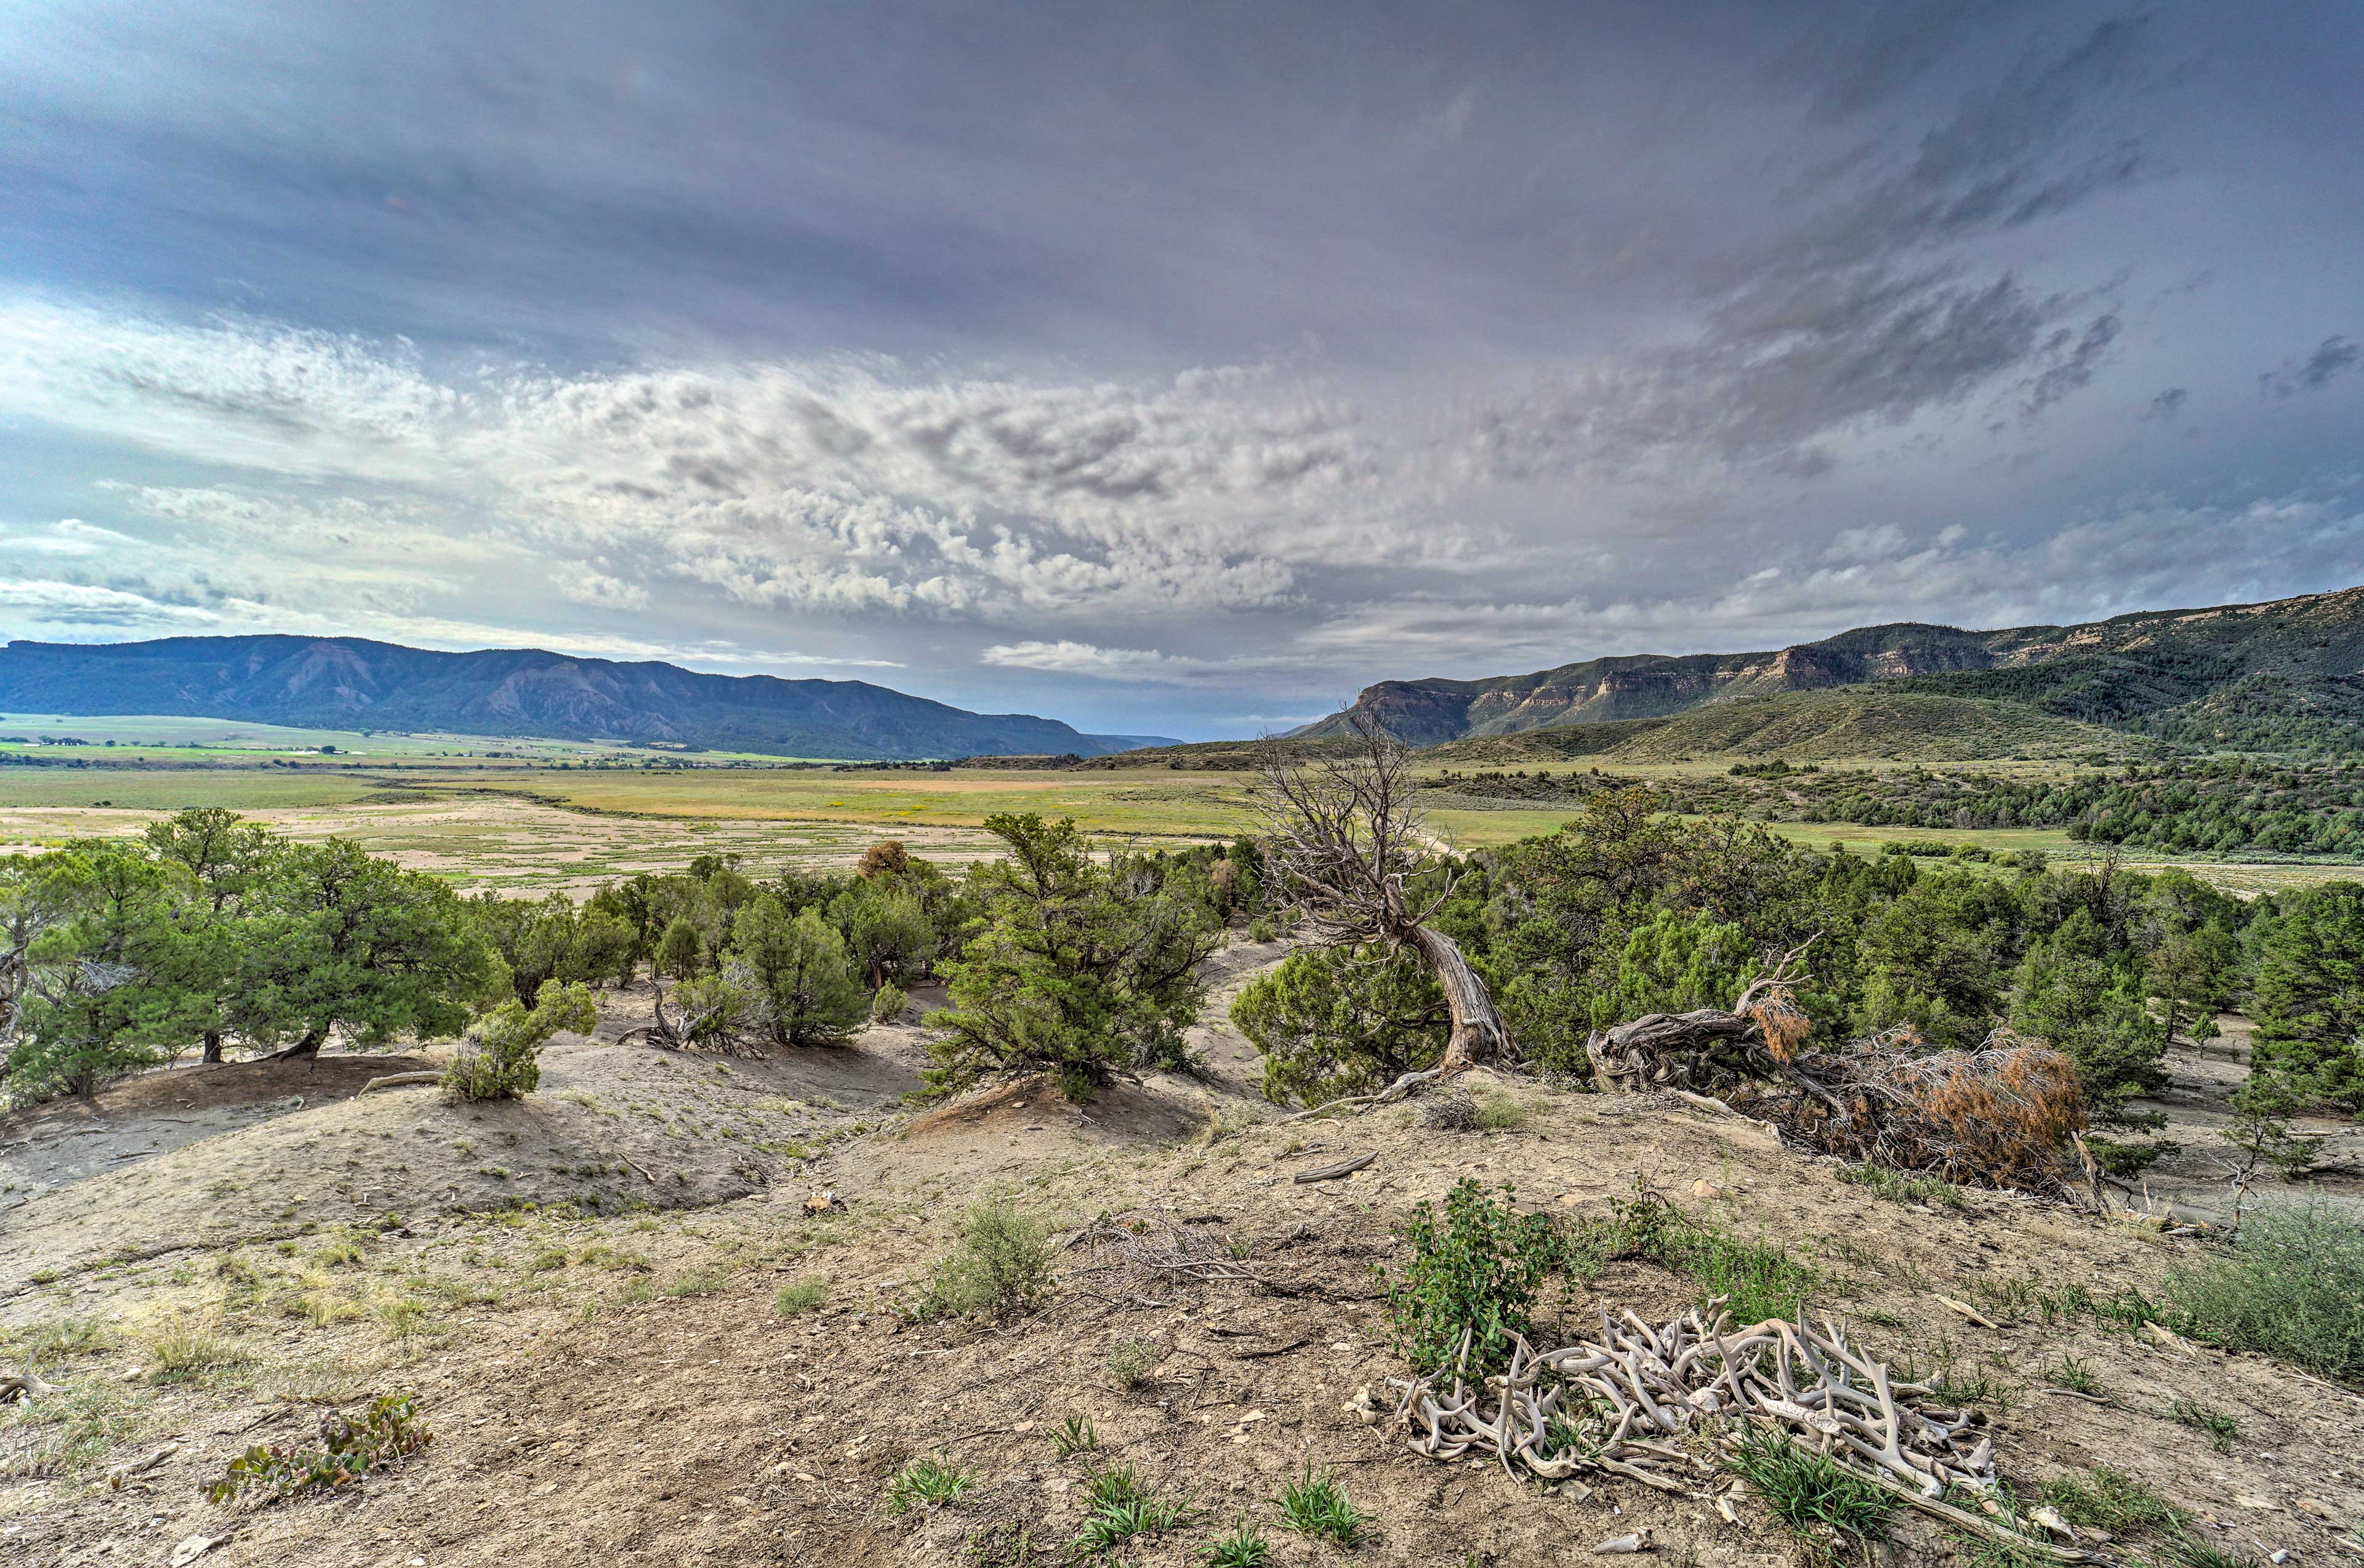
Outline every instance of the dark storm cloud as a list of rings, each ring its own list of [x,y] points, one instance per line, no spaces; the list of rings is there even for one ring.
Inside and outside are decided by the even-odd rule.
[[[519,641],[725,664],[885,662],[927,695],[1145,730],[1313,709],[1379,674],[1481,673],[1641,647],[1762,645],[1868,619],[2057,619],[2225,594],[2225,540],[2261,592],[2364,578],[2348,444],[2363,220],[2347,198],[2364,139],[2348,100],[2364,55],[2352,6],[2301,0],[2263,28],[2216,7],[2009,1],[1311,6],[434,6],[342,12],[271,0],[180,13],[64,1],[1,14],[0,462],[22,479],[0,503],[0,628],[346,630],[443,644]]]
[[[2285,366],[2282,370],[2259,377],[2261,384],[2277,397],[2285,398],[2298,394],[2324,390],[2339,374],[2354,366],[2364,354],[2357,345],[2346,338],[2336,336],[2325,339],[2304,363]]]

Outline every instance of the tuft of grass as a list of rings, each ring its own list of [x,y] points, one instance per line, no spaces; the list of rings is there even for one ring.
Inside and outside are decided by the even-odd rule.
[[[34,1370],[65,1359],[99,1353],[113,1349],[118,1341],[115,1333],[97,1320],[80,1318],[65,1318],[38,1322],[17,1334],[0,1334],[0,1349]]]
[[[1090,1473],[1088,1483],[1089,1504],[1082,1528],[1071,1549],[1076,1556],[1105,1554],[1136,1537],[1174,1529],[1194,1518],[1196,1510],[1185,1500],[1160,1497],[1133,1466],[1127,1464]]]
[[[1271,1550],[1260,1529],[1253,1521],[1243,1518],[1231,1531],[1210,1542],[1201,1551],[1202,1561],[1210,1568],[1267,1568]]]
[[[1952,1183],[1929,1175],[1896,1171],[1868,1162],[1843,1165],[1837,1173],[1842,1181],[1865,1187],[1876,1197],[1899,1204],[1918,1204],[1960,1209],[1967,1207],[1962,1190]]]
[[[1285,1484],[1277,1500],[1286,1524],[1298,1533],[1314,1539],[1328,1539],[1343,1548],[1352,1548],[1368,1518],[1355,1507],[1333,1469],[1309,1465],[1297,1477]]]
[[[536,1250],[528,1260],[525,1270],[530,1273],[546,1273],[564,1269],[572,1260],[568,1249],[563,1246],[545,1246]]]
[[[663,1286],[663,1294],[678,1297],[701,1296],[714,1293],[721,1289],[724,1282],[720,1274],[711,1270],[695,1268],[686,1270]]]
[[[1689,1216],[1654,1193],[1644,1191],[1619,1206],[1611,1220],[1594,1229],[1593,1240],[1608,1256],[1638,1258],[1689,1278],[1702,1303],[1716,1296],[1725,1297],[1734,1318],[1742,1323],[1795,1317],[1820,1279],[1818,1272],[1777,1243],[1740,1237],[1714,1220]]]
[[[1119,1340],[1110,1345],[1106,1354],[1106,1364],[1112,1381],[1122,1390],[1135,1393],[1155,1382],[1155,1369],[1161,1358],[1158,1345],[1151,1340],[1136,1337]]]
[[[2097,1397],[2106,1397],[2105,1391],[2089,1363],[2080,1358],[2064,1355],[2043,1368],[2042,1374],[2047,1386]]]
[[[975,1486],[975,1474],[942,1459],[915,1459],[890,1479],[885,1496],[885,1506],[890,1514],[902,1515],[916,1507],[935,1507],[952,1505]]]
[[[1056,1457],[1062,1459],[1069,1458],[1079,1452],[1093,1451],[1098,1448],[1098,1435],[1093,1423],[1084,1415],[1070,1413],[1050,1435]]]
[[[1726,1465],[1745,1479],[1779,1523],[1799,1539],[1810,1553],[1826,1560],[1837,1555],[1862,1556],[1865,1544],[1883,1539],[1897,1499],[1883,1488],[1848,1470],[1826,1455],[1794,1442],[1785,1430],[1754,1431],[1724,1457]]]
[[[95,1377],[78,1380],[64,1394],[36,1402],[17,1401],[0,1407],[0,1475],[13,1478],[52,1477],[67,1474],[102,1460],[120,1443],[149,1430],[155,1418],[139,1393]]]
[[[372,1311],[388,1335],[406,1344],[426,1329],[430,1319],[430,1310],[425,1302],[407,1296],[392,1296],[380,1299],[373,1307]]]
[[[2213,1450],[2221,1454],[2229,1454],[2240,1431],[2239,1421],[2228,1412],[2210,1407],[2187,1396],[2178,1396],[2171,1401],[2169,1409],[2170,1418],[2204,1435]]]
[[[2042,1497],[2073,1525],[2121,1534],[2140,1529],[2176,1530],[2188,1522],[2189,1516],[2152,1487],[2130,1474],[2107,1466],[2096,1466],[2082,1478],[2068,1473],[2046,1481],[2041,1487]]]
[[[2169,1272],[2162,1284],[2171,1327],[2231,1350],[2262,1352],[2335,1382],[2364,1383],[2364,1222],[2320,1200],[2260,1208],[2243,1220],[2235,1246]]]
[[[157,1382],[176,1382],[193,1380],[209,1370],[236,1363],[244,1358],[232,1341],[219,1332],[217,1320],[178,1309],[161,1314],[134,1336],[146,1351]]]
[[[2168,1544],[2165,1553],[2182,1568],[2262,1568],[2258,1559],[2236,1549],[2191,1535],[2185,1535]]]
[[[808,1275],[782,1287],[775,1293],[775,1303],[776,1310],[784,1316],[795,1316],[816,1309],[827,1300],[831,1284],[825,1275]]]
[[[1507,1092],[1495,1090],[1487,1093],[1478,1100],[1475,1109],[1475,1126],[1481,1130],[1516,1130],[1523,1128],[1528,1120],[1528,1109],[1524,1103]]]
[[[977,1314],[1006,1317],[1034,1311],[1048,1296],[1052,1287],[1051,1221],[1022,1208],[1011,1198],[1000,1197],[975,1206],[961,1216],[952,1252],[940,1262],[918,1310],[922,1317],[940,1318]]]

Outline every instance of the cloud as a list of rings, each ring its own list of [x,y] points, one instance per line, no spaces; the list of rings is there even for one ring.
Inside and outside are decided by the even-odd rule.
[[[2281,370],[2260,376],[2261,385],[2278,398],[2286,398],[2303,393],[2324,390],[2338,375],[2356,365],[2364,353],[2356,343],[2344,337],[2336,336],[2325,339],[2303,364],[2286,364]]]
[[[1210,660],[1172,655],[1154,650],[1104,647],[1064,639],[1055,642],[1036,640],[988,646],[979,655],[981,662],[994,667],[1110,679],[1167,683],[1189,682],[1222,673],[1240,673],[1243,662]]]
[[[155,636],[217,626],[219,617],[204,608],[167,603],[139,593],[91,584],[43,579],[0,580],[0,609],[44,626],[143,632]]]
[[[2146,420],[2155,419],[2166,422],[2173,422],[2190,398],[2190,392],[2186,387],[2169,387],[2156,395],[2142,417]]]

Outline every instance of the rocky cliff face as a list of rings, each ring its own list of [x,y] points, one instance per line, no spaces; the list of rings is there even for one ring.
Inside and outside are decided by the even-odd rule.
[[[1859,628],[1821,640],[1758,653],[1607,657],[1527,674],[1475,681],[1385,681],[1364,690],[1355,706],[1377,715],[1409,742],[1424,745],[1586,722],[1665,717],[1727,698],[2015,669],[2095,653],[2221,664],[2225,681],[2273,674],[2336,680],[2364,672],[2364,587],[2267,604],[2139,613],[2094,623],[1979,631],[1912,622]],[[1299,731],[1310,735],[1336,733],[1341,722],[1333,717]]]

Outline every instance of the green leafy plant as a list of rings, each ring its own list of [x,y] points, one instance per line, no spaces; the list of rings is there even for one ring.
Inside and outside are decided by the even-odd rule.
[[[1473,1377],[1493,1370],[1507,1358],[1512,1335],[1527,1333],[1543,1284],[1564,1260],[1564,1241],[1547,1216],[1518,1214],[1512,1206],[1513,1189],[1505,1184],[1498,1201],[1475,1179],[1463,1178],[1446,1195],[1441,1216],[1425,1199],[1415,1206],[1404,1229],[1412,1251],[1399,1279],[1383,1280],[1399,1349],[1415,1368],[1428,1373],[1453,1366],[1466,1332],[1469,1338],[1466,1370]]]
[[[1809,1552],[1824,1561],[1884,1538],[1896,1498],[1884,1488],[1847,1469],[1831,1457],[1795,1442],[1785,1430],[1754,1430],[1724,1456],[1726,1466],[1745,1478],[1781,1525],[1798,1538]]]
[[[1053,1282],[1050,1240],[1054,1229],[1048,1218],[1022,1208],[1013,1199],[999,1196],[967,1209],[957,1224],[953,1249],[939,1264],[918,1309],[921,1317],[937,1318],[980,1314],[1007,1317],[1033,1311],[1049,1296]]]
[[[975,1474],[942,1459],[919,1458],[907,1464],[889,1480],[885,1496],[885,1507],[890,1514],[902,1515],[917,1507],[949,1507],[975,1486]]]
[[[1310,1538],[1331,1540],[1343,1548],[1352,1548],[1369,1518],[1355,1507],[1333,1469],[1309,1465],[1284,1485],[1277,1502],[1289,1529]]]
[[[1095,1450],[1098,1446],[1098,1436],[1094,1425],[1087,1416],[1071,1413],[1051,1432],[1051,1440],[1057,1457],[1065,1460],[1077,1453]]]
[[[228,1465],[223,1474],[207,1487],[207,1497],[217,1503],[228,1502],[256,1487],[269,1490],[276,1501],[316,1488],[331,1489],[354,1484],[396,1459],[429,1445],[434,1435],[418,1417],[415,1394],[404,1393],[378,1396],[357,1419],[327,1413],[318,1421],[319,1447],[299,1450],[290,1445],[256,1445]]]

